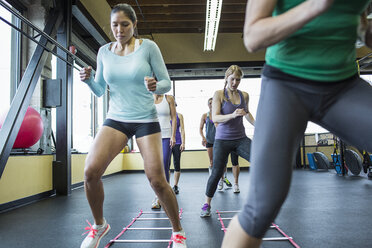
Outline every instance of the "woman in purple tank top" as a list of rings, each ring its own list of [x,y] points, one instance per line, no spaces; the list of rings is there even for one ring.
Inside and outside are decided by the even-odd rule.
[[[248,109],[249,96],[248,93],[237,90],[244,73],[238,65],[231,65],[225,73],[225,85],[223,90],[216,91],[213,98],[212,109],[212,115],[214,122],[218,124],[217,126],[213,150],[213,165],[212,172],[208,180],[206,191],[206,201],[202,208],[200,216],[203,217],[210,217],[211,201],[217,188],[218,181],[224,173],[224,169],[227,163],[228,155],[232,152],[234,152],[248,161],[250,161],[250,150],[251,140],[246,136],[243,121],[243,116],[254,126],[255,121]]]

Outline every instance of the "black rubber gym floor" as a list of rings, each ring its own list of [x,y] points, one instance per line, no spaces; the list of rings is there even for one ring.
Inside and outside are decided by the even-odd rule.
[[[315,172],[304,170],[295,170],[290,193],[275,223],[302,248],[327,247],[337,248],[372,247],[372,181],[368,180],[363,176],[352,176],[340,177],[333,172]],[[72,196],[64,197],[54,197],[0,214],[0,247],[24,248],[35,247],[44,247],[63,248],[80,247],[87,219],[92,222],[88,204],[86,200],[83,188],[73,190]],[[241,173],[240,182],[241,194],[234,194],[230,188],[217,192],[212,203],[213,215],[209,218],[203,219],[199,217],[200,208],[204,201],[204,193],[206,181],[208,176],[207,172],[182,172],[180,183],[180,193],[177,197],[180,205],[183,210],[182,223],[187,235],[188,248],[219,248],[224,235],[214,210],[238,210],[243,203],[246,195],[249,172],[245,171]],[[104,179],[106,196],[105,201],[105,216],[112,228],[108,235],[102,241],[100,247],[103,247],[137,216],[140,210],[149,212],[154,195],[143,173],[131,173],[129,174],[120,174]],[[171,231],[135,231],[129,230],[121,238],[126,239],[168,239]],[[170,226],[169,221],[160,221],[144,222],[136,221],[133,227],[159,227]],[[264,241],[263,248],[280,248],[293,247],[288,241]],[[165,248],[168,244],[122,244],[116,243],[111,247],[138,247]],[[282,237],[276,230],[270,230],[265,237]],[[230,171],[227,178],[233,179]],[[229,217],[233,215],[226,214],[222,217]],[[229,221],[224,221],[226,227]]]

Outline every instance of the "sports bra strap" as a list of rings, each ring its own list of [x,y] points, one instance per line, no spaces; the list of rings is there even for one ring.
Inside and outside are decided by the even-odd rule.
[[[135,51],[139,48],[140,44],[140,40],[139,39],[135,39],[134,51]],[[117,42],[113,42],[112,46],[111,47],[111,52],[115,53],[113,52],[115,52],[116,45],[117,47]]]
[[[139,48],[140,44],[139,40],[140,41],[141,40],[137,39],[135,41],[134,51],[135,51]]]

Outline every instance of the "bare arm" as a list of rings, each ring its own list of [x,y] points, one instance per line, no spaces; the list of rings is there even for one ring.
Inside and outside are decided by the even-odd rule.
[[[169,95],[165,95],[167,101],[168,101],[170,109],[170,113],[172,122],[172,135],[170,141],[170,145],[172,148],[175,144],[176,128],[177,124],[176,109],[174,99],[173,97]]]
[[[205,113],[204,113],[201,118],[200,123],[199,132],[202,138],[202,145],[205,146],[206,146],[206,139],[203,133],[203,129],[205,124],[207,114]]]
[[[244,100],[245,98],[246,106],[247,114],[245,116],[246,120],[252,124],[254,127],[255,123],[255,120],[252,114],[250,113],[249,108],[249,94],[245,92],[243,92]]]
[[[247,3],[244,30],[244,42],[245,46],[249,52],[253,52],[265,48],[281,41],[301,28],[306,24],[327,10],[332,4],[334,0],[308,0],[280,15],[273,17],[272,16],[273,11],[277,3],[277,0],[249,0]]]
[[[180,122],[180,129],[182,144],[181,142],[180,150],[181,152],[185,150],[185,134],[184,123],[184,119],[182,114],[178,113],[179,118]]]
[[[243,116],[247,113],[243,110],[245,109],[236,109],[233,113],[224,115],[222,114],[221,113],[221,107],[223,100],[223,90],[219,90],[217,91],[216,91],[213,97],[212,108],[212,116],[214,123],[218,124],[219,123],[223,123],[235,118],[239,116]]]
[[[254,127],[255,125],[255,120],[252,114],[249,112],[249,113],[245,115],[246,120],[252,124]]]

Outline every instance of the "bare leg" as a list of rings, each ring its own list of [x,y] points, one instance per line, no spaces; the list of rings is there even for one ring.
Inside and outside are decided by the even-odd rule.
[[[205,202],[209,204],[207,205],[211,205],[211,202],[212,198],[207,196],[206,197],[206,201]]]
[[[209,162],[210,162],[208,170],[209,170],[209,175],[211,175],[213,164],[213,147],[209,147],[208,149],[207,147],[208,158],[209,156]]]
[[[170,186],[166,180],[163,165],[162,152],[161,133],[156,133],[150,135],[138,138],[137,141],[141,154],[144,160],[144,169],[151,186],[155,192],[161,202],[163,207],[169,218],[173,228],[173,232],[179,232],[182,228],[179,218],[179,210],[177,201],[174,193]]]
[[[234,165],[236,166],[232,166],[233,176],[234,176],[235,184],[238,184],[239,177],[240,171],[240,166],[238,165]]]
[[[176,171],[174,171],[174,185],[177,186],[178,186],[178,184],[180,176],[181,173]]]
[[[243,230],[239,223],[237,216],[235,216],[231,221],[228,227],[229,231],[225,234],[221,248],[259,248],[262,242],[261,240],[250,236]],[[235,238],[239,236],[239,239]]]
[[[94,219],[96,225],[100,225],[103,224],[103,212],[104,190],[101,178],[107,167],[116,156],[124,147],[128,140],[127,136],[121,132],[110,127],[103,126],[96,136],[86,159],[84,172],[85,176],[84,185],[86,194]]]

